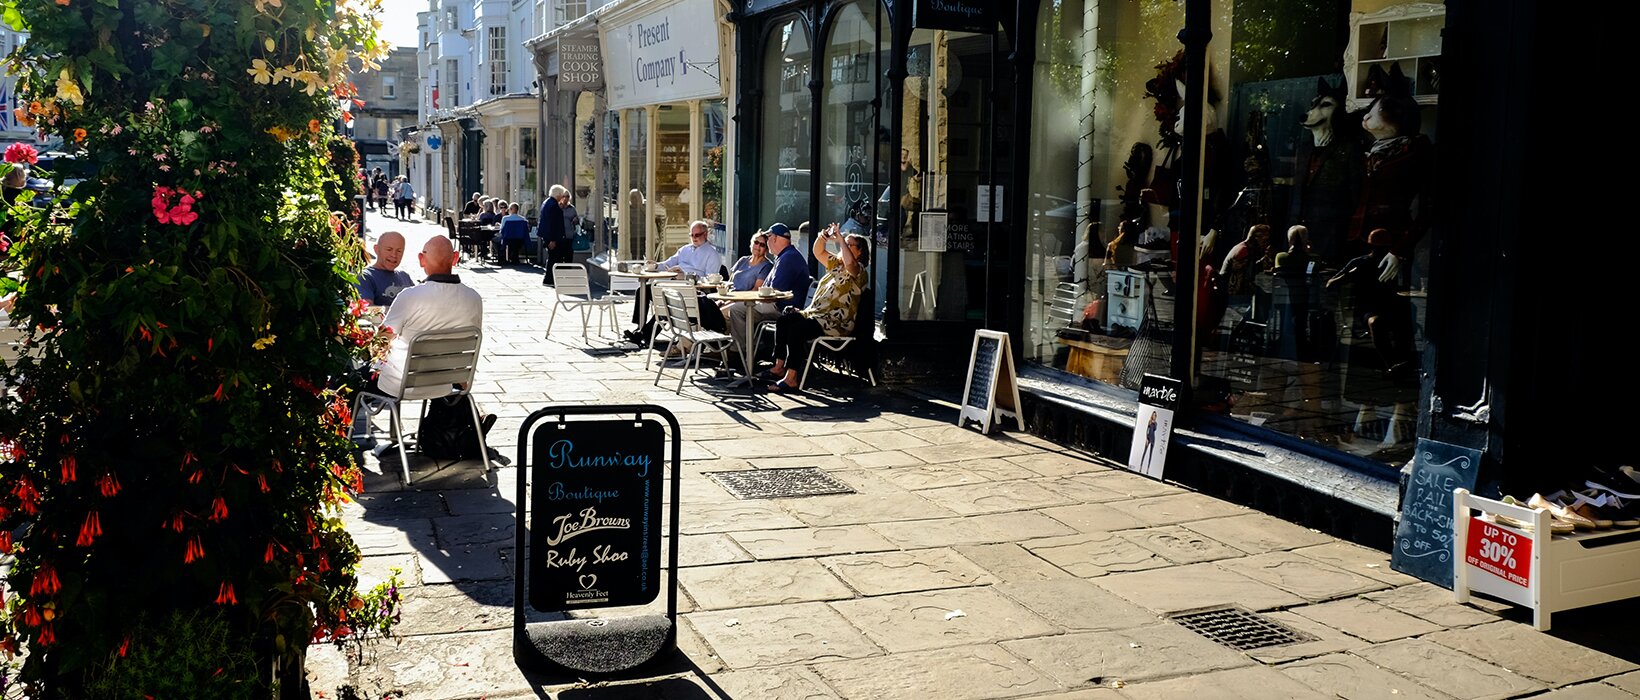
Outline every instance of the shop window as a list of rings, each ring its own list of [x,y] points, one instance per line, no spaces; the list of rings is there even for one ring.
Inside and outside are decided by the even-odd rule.
[[[695,182],[691,176],[690,127],[691,114],[687,104],[658,105],[655,112],[655,174],[652,186],[650,209],[656,223],[657,237],[651,248],[662,259],[689,242],[689,230]]]
[[[812,58],[811,43],[806,25],[795,19],[776,26],[770,35],[764,52],[763,69],[762,141],[760,145],[760,177],[744,180],[758,188],[758,213],[751,225],[763,229],[776,222],[786,223],[793,231],[810,216],[811,174],[812,99],[808,84]]]
[[[624,259],[649,257],[653,260],[657,250],[651,250],[651,231],[652,223],[649,219],[650,200],[648,171],[649,131],[649,114],[645,108],[623,110],[625,143],[622,150],[626,153],[627,161],[629,190],[622,205],[622,250]]]
[[[1202,228],[1211,232],[1201,244],[1196,345],[1203,403],[1238,420],[1394,465],[1410,458],[1416,420],[1431,233],[1429,179],[1438,142],[1433,128],[1439,95],[1440,5],[1380,2],[1373,15],[1351,15],[1348,1],[1246,0],[1214,13],[1205,80]],[[1180,163],[1184,72],[1177,35],[1183,8],[1132,1],[1053,0],[1039,9],[1031,128],[1025,307],[1025,353],[1031,360],[1107,382],[1134,387],[1144,371],[1166,372],[1174,335],[1173,300],[1189,291],[1175,288],[1172,266],[1179,245]]]
[[[532,127],[520,127],[519,171],[520,193],[524,199],[527,207],[522,209],[527,212],[534,212],[536,199],[542,194],[538,188],[538,170],[537,163],[538,149],[537,130]]]
[[[721,99],[705,101],[701,103],[702,133],[701,171],[699,177],[701,194],[702,218],[713,225],[713,243],[726,252],[731,250],[720,226],[725,217],[725,161],[727,146],[727,102]]]
[[[381,79],[381,97],[385,100],[391,100],[396,99],[396,89],[397,75],[383,75]]]
[[[876,290],[886,287],[886,249],[897,207],[887,199],[890,167],[899,160],[892,151],[889,81],[885,77],[891,45],[888,18],[878,2],[859,0],[841,7],[835,14],[826,42],[823,64],[830,69],[830,79],[822,89],[820,122],[822,150],[818,155],[821,182],[820,221],[813,222],[816,230],[833,222],[842,224],[844,232],[864,234],[873,240],[872,271]],[[796,242],[808,251],[812,245],[812,236]]]

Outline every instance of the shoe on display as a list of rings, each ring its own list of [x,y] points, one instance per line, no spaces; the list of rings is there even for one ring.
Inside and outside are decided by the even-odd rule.
[[[1579,512],[1596,520],[1597,523],[1609,523],[1608,527],[1615,527],[1621,529],[1629,529],[1640,528],[1640,508],[1634,507],[1639,501],[1625,501],[1617,495],[1595,489],[1590,489],[1584,491],[1572,492],[1576,502],[1574,507]]]
[[[1539,494],[1534,494],[1527,502],[1527,507],[1548,510],[1553,517],[1570,523],[1578,530],[1594,530],[1600,528],[1596,522],[1586,517],[1573,512],[1563,505],[1550,501]]]
[[[1528,532],[1535,529],[1533,523],[1500,514],[1488,514],[1492,516],[1491,520],[1499,524]],[[1551,514],[1550,534],[1571,534],[1576,528],[1572,523],[1556,518]],[[1510,496],[1506,495],[1500,500],[1504,503],[1524,508],[1532,507]]]

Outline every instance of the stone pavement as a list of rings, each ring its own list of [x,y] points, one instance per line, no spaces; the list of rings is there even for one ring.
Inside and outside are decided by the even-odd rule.
[[[1526,614],[1497,605],[1457,606],[1450,592],[1391,571],[1384,555],[1263,514],[1126,472],[1117,466],[1017,431],[987,436],[954,427],[955,405],[903,388],[872,389],[854,379],[821,374],[816,391],[797,396],[735,393],[704,381],[687,385],[681,396],[655,385],[641,354],[601,358],[584,353],[578,315],[559,314],[551,339],[543,339],[551,296],[537,269],[479,265],[458,270],[486,298],[484,356],[474,393],[482,410],[500,415],[490,443],[512,463],[521,419],[538,408],[561,403],[655,403],[673,410],[683,424],[680,656],[629,678],[599,683],[521,672],[511,657],[514,468],[504,465],[487,477],[477,461],[441,465],[412,454],[413,488],[400,488],[393,452],[382,466],[367,452],[366,492],[346,513],[348,527],[366,556],[361,575],[369,584],[401,568],[406,604],[397,639],[373,645],[359,660],[328,646],[311,647],[308,668],[314,697],[493,698],[1056,698],[1066,700],[1253,698],[1613,698],[1640,698],[1633,606],[1611,606],[1557,615],[1555,634],[1533,632]],[[1266,614],[1314,639],[1245,653],[1214,643],[1166,617],[1169,613],[1231,603]],[[791,466],[822,467],[858,493],[773,500],[738,500],[703,473]],[[410,239],[407,264],[436,226],[372,219],[373,233],[398,228]]]

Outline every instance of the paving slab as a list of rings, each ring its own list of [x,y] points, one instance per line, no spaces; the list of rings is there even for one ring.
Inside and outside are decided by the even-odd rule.
[[[1636,696],[1640,696],[1640,672],[1632,672],[1606,678],[1603,682],[1623,690]]]
[[[1159,619],[1158,615],[1133,604],[1088,581],[1071,578],[996,584],[994,588],[1062,630],[1081,631],[1122,629],[1156,623]]]
[[[436,548],[437,544],[431,519],[405,519],[379,522],[352,520],[346,527],[363,555],[410,554],[425,548]]]
[[[752,558],[750,554],[741,549],[728,534],[718,533],[701,535],[684,535],[679,538],[679,567],[709,566],[710,565],[748,561]]]
[[[1402,639],[1357,650],[1355,654],[1373,663],[1453,696],[1482,700],[1507,698],[1543,690],[1547,686],[1529,678],[1425,639]]]
[[[1019,582],[1072,578],[1073,575],[1040,558],[1017,544],[1005,543],[986,545],[970,545],[955,547],[955,551],[988,571],[1000,581]]]
[[[905,548],[925,548],[957,545],[998,543],[1074,534],[1073,530],[1062,523],[1036,512],[1020,512],[928,520],[875,523],[871,527],[890,540]]]
[[[1164,526],[1121,532],[1119,536],[1139,546],[1151,551],[1176,564],[1188,564],[1244,556],[1243,552],[1192,530],[1179,526]]]
[[[957,588],[943,590],[880,596],[833,602],[832,606],[876,644],[892,653],[985,643],[1058,633],[1058,629],[1024,607],[989,588]]]
[[[817,673],[807,667],[790,666],[715,674],[711,679],[722,689],[724,697],[737,699],[790,700],[831,700],[839,697]]]
[[[813,526],[829,526],[911,520],[924,520],[951,516],[954,512],[932,502],[913,492],[900,491],[888,493],[868,493],[820,496],[805,498],[781,499],[780,505],[803,523]]]
[[[1270,611],[1261,614],[1273,621],[1309,635],[1313,640],[1251,649],[1245,652],[1248,656],[1267,664],[1275,664],[1358,649],[1368,646],[1367,642],[1286,611]]]
[[[1007,461],[1017,464],[1043,476],[1060,476],[1072,474],[1109,471],[1112,467],[1112,462],[1098,457],[1059,448],[1059,451],[1033,451],[1027,454],[1004,457]]]
[[[1092,503],[1042,509],[1040,512],[1083,533],[1103,533],[1144,527],[1145,523],[1140,519],[1129,513],[1112,508],[1109,504]]]
[[[1168,622],[1127,629],[1075,633],[1000,643],[1003,648],[1026,660],[1066,686],[1101,685],[1116,680],[1130,683],[1246,666],[1254,663],[1245,656],[1210,642],[1172,623]]]
[[[1540,695],[1533,696],[1534,700],[1632,700],[1635,696],[1608,685],[1597,683],[1585,683],[1566,687]]]
[[[1416,578],[1393,570],[1389,565],[1389,554],[1345,542],[1334,541],[1325,544],[1300,548],[1292,550],[1296,554],[1325,563],[1348,572],[1363,576],[1394,586],[1407,585],[1418,582]]]
[[[1414,637],[1445,629],[1442,627],[1363,598],[1348,598],[1341,600],[1295,608],[1291,612],[1327,626],[1373,643],[1384,642],[1407,637]]]
[[[1111,507],[1134,516],[1147,526],[1169,525],[1197,521],[1210,518],[1244,514],[1250,511],[1243,507],[1195,493],[1174,493],[1169,495],[1112,502]]]
[[[1254,611],[1289,607],[1303,603],[1303,599],[1291,593],[1219,567],[1214,563],[1202,563],[1141,572],[1114,574],[1093,580],[1096,584],[1125,599],[1153,611],[1164,613],[1221,605],[1237,604]]]
[[[822,603],[801,604],[690,613],[684,619],[727,666],[735,669],[839,659],[856,659],[882,654],[882,650],[871,642],[834,610]]]
[[[1058,493],[1062,493],[1076,503],[1083,504],[1130,500],[1136,496],[1130,495],[1121,481],[1113,478],[1109,472],[1093,472],[1060,476],[1038,477],[1032,481]]]
[[[1070,504],[1075,502],[1070,496],[1035,482],[1014,480],[935,488],[919,491],[919,495],[953,512],[964,515],[1025,510]]]
[[[712,610],[739,607],[849,598],[855,593],[818,562],[811,560],[782,560],[693,567],[680,570],[678,576],[683,587],[702,609]]]
[[[1132,700],[1322,700],[1330,698],[1269,668],[1257,667],[1246,667],[1172,679],[1127,685],[1120,690],[1121,695]]]
[[[687,516],[681,519],[680,528],[684,535],[734,532],[732,531],[804,527],[806,524],[767,500],[690,504]]]
[[[1277,668],[1284,675],[1327,696],[1347,700],[1449,700],[1450,696],[1380,668],[1361,658],[1347,654],[1336,654],[1282,665]]]
[[[393,575],[393,570],[397,569],[401,587],[418,585],[422,584],[419,558],[413,554],[368,555],[362,558],[357,573],[360,589],[368,589],[386,581]]]
[[[1428,635],[1424,639],[1464,652],[1553,686],[1559,686],[1633,671],[1640,667],[1635,663],[1568,642],[1517,623],[1495,622],[1473,628],[1445,631]]]
[[[810,528],[796,528],[739,532],[728,535],[743,549],[760,560],[799,557],[806,557],[889,550],[896,549],[895,545],[865,525],[847,525],[836,527]]]
[[[989,584],[999,581],[984,569],[948,547],[824,558],[819,561],[854,589],[867,596]]]
[[[1318,561],[1287,552],[1273,552],[1217,562],[1223,568],[1269,584],[1316,602],[1382,589],[1389,585],[1365,577],[1349,573]]]
[[[1115,534],[1093,533],[1025,541],[1022,545],[1035,555],[1076,576],[1088,578],[1114,573],[1146,570],[1170,566],[1169,562],[1154,552]]]
[[[511,629],[478,632],[406,637],[395,646],[377,645],[373,662],[354,669],[351,679],[365,697],[386,697],[397,692],[399,697],[433,700],[461,699],[532,693],[532,684],[518,668],[513,657]],[[332,697],[341,697],[332,689],[328,689]]]
[[[1498,615],[1478,607],[1491,604],[1494,610],[1505,607],[1472,597],[1474,605],[1456,604],[1451,591],[1426,583],[1419,583],[1366,594],[1362,597],[1428,622],[1450,628],[1465,627],[1499,621]]]
[[[1332,542],[1332,538],[1322,533],[1260,513],[1247,514],[1185,523],[1184,527],[1208,536],[1251,554],[1259,554],[1309,545],[1319,545]]]
[[[842,455],[843,459],[852,466],[866,468],[910,467],[923,464],[920,460],[908,454],[895,450],[888,450]]]
[[[489,581],[458,584],[427,585],[401,588],[402,602],[401,622],[395,629],[395,635],[405,636],[426,635],[508,628],[512,625],[513,605],[513,583],[509,581]]]
[[[815,671],[845,697],[888,700],[938,698],[942,700],[977,700],[1017,696],[1058,690],[1060,685],[994,644],[898,654],[856,661],[821,663],[814,666]]]
[[[883,478],[902,488],[916,490],[969,485],[1034,477],[1034,472],[1000,459],[987,459],[929,465],[921,463],[887,470],[881,474]]]

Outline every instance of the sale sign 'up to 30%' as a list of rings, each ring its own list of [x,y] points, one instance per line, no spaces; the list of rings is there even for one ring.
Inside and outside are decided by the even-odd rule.
[[[1478,517],[1472,517],[1465,550],[1466,563],[1522,587],[1530,587],[1530,564],[1533,542],[1530,538],[1523,537],[1507,529],[1499,527]]]

